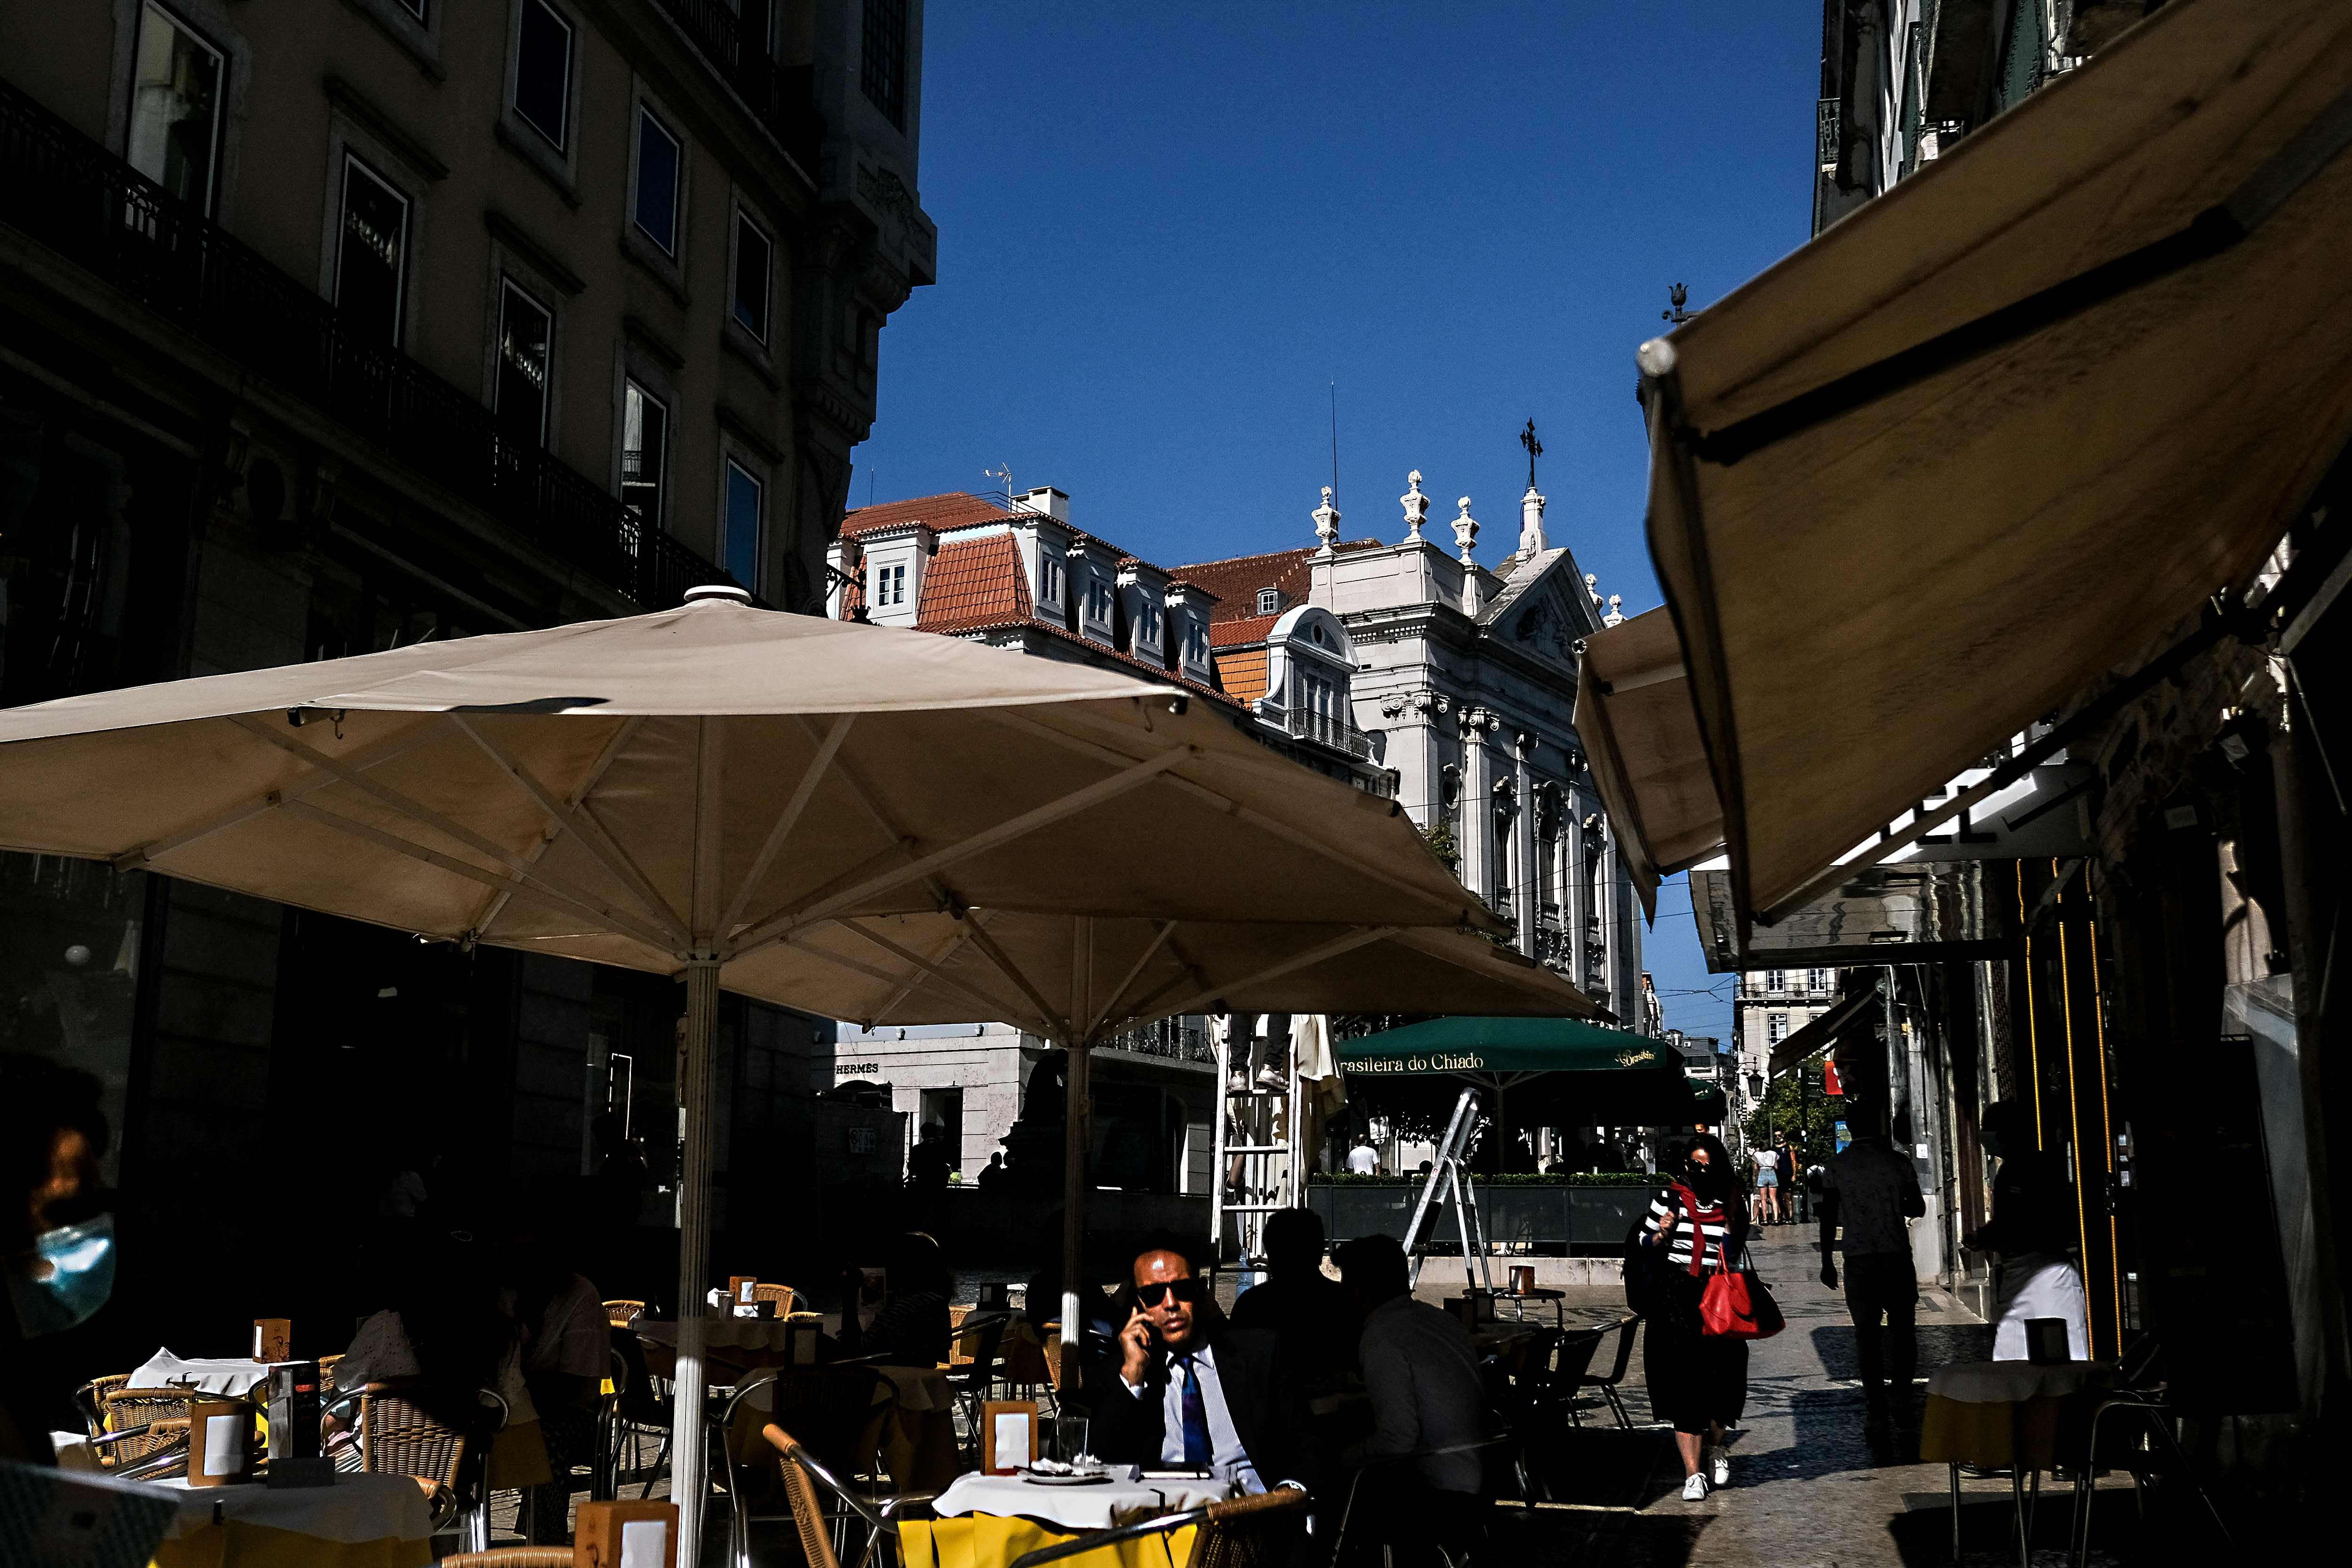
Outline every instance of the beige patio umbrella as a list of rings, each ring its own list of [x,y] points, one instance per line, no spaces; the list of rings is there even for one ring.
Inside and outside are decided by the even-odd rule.
[[[1402,997],[1406,973],[1427,980],[1414,1010],[1586,1011],[1575,991],[1458,928],[1496,928],[1393,806],[1279,758],[1173,689],[1091,667],[1017,657],[947,638],[760,611],[721,593],[670,612],[100,693],[0,713],[0,847],[103,859],[459,942],[486,942],[682,976],[688,999],[677,1420],[690,1432],[702,1419],[700,1298],[707,1255],[710,1045],[719,988],[853,1019],[1030,1019],[1073,1046],[1075,1086],[1087,1043],[1109,1027],[1231,995],[1233,1006],[1321,1007],[1303,995]],[[677,1447],[678,1495],[702,1487],[700,1447]]]

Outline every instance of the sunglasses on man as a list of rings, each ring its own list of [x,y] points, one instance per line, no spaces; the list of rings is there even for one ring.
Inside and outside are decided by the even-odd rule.
[[[1176,1300],[1187,1303],[1197,1303],[1207,1298],[1207,1289],[1204,1281],[1189,1278],[1177,1280],[1139,1285],[1135,1288],[1136,1298],[1141,1307],[1150,1309],[1159,1307],[1162,1300],[1172,1294]]]

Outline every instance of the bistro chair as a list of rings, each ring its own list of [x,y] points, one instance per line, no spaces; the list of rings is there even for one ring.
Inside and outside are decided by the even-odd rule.
[[[2097,1472],[2102,1468],[2125,1470],[2131,1476],[2136,1501],[2145,1515],[2145,1480],[2164,1472],[2193,1489],[2221,1535],[2227,1554],[2234,1552],[2234,1540],[2221,1511],[2180,1444],[2174,1429],[2181,1413],[2168,1385],[2155,1372],[2158,1341],[2147,1334],[2120,1359],[2116,1384],[2100,1394],[2086,1424],[2084,1459],[2075,1471],[2075,1501],[2069,1544],[2078,1568],[2088,1565]],[[2100,1443],[2103,1422],[2112,1436],[2121,1435],[2126,1441]]]
[[[488,1519],[485,1484],[490,1438],[507,1423],[507,1403],[491,1390],[478,1390],[476,1413],[466,1426],[451,1425],[424,1410],[395,1383],[373,1383],[340,1393],[322,1413],[356,1405],[361,1470],[366,1473],[407,1475],[422,1488],[432,1508],[436,1533],[455,1522],[468,1550],[488,1550]]]
[[[609,1325],[615,1329],[630,1328],[645,1312],[647,1306],[644,1300],[626,1299],[607,1300],[603,1303],[607,1314]]]
[[[436,1568],[584,1568],[573,1547],[519,1546],[456,1553],[437,1559]]]
[[[722,1430],[730,1510],[730,1563],[749,1568],[751,1531],[756,1524],[797,1519],[789,1494],[789,1465],[762,1438],[767,1428],[780,1428],[801,1434],[809,1460],[827,1468],[829,1488],[845,1501],[829,1518],[839,1545],[853,1517],[870,1517],[895,1501],[881,1450],[887,1426],[897,1406],[897,1386],[869,1366],[836,1365],[820,1368],[762,1371],[740,1388],[727,1405]]]
[[[844,1537],[847,1521],[854,1517],[864,1526],[864,1539],[856,1568],[867,1568],[886,1542],[903,1564],[897,1520],[907,1514],[927,1510],[936,1493],[906,1493],[885,1498],[862,1493],[846,1485],[783,1427],[771,1421],[762,1427],[761,1437],[780,1457],[780,1478],[809,1568],[841,1568],[836,1539]],[[738,1568],[749,1561],[746,1557],[731,1560]],[[834,1500],[829,1510],[824,1498]]]
[[[971,1443],[966,1458],[977,1464],[982,1405],[1000,1373],[1002,1342],[1011,1321],[1009,1312],[971,1315],[961,1326],[950,1343],[950,1366],[944,1376],[963,1408]]]
[[[86,1435],[94,1439],[106,1432],[103,1398],[106,1394],[129,1386],[129,1374],[110,1374],[90,1380],[75,1389],[72,1396],[75,1408],[86,1429]]]
[[[668,1461],[672,1434],[672,1403],[650,1373],[640,1339],[632,1328],[617,1327],[611,1331],[611,1352],[620,1372],[615,1379],[616,1392],[614,1403],[614,1490],[616,1497],[622,1475],[617,1450],[625,1443],[634,1469],[640,1439],[648,1433],[658,1438],[654,1465],[645,1475],[640,1499],[647,1498]]]
[[[335,1368],[345,1358],[341,1353],[320,1358],[318,1363],[320,1371],[321,1392],[331,1395],[335,1388]]]
[[[1553,1362],[1545,1377],[1546,1419],[1556,1426],[1562,1413],[1566,1414],[1570,1425],[1581,1427],[1577,1395],[1587,1377],[1592,1362],[1612,1329],[1604,1328],[1569,1331],[1559,1337]]]
[[[1087,1534],[1031,1552],[1015,1559],[1010,1568],[1036,1568],[1062,1559],[1151,1536],[1164,1536],[1187,1525],[1199,1526],[1185,1568],[1263,1568],[1289,1560],[1303,1531],[1309,1501],[1308,1493],[1295,1483],[1286,1483],[1260,1495],[1237,1498]]]
[[[1615,1326],[1619,1338],[1612,1371],[1605,1376],[1593,1376],[1588,1372],[1580,1374],[1574,1386],[1577,1390],[1596,1389],[1600,1391],[1621,1429],[1630,1430],[1633,1425],[1618,1391],[1627,1374],[1641,1320],[1636,1314],[1628,1314]]]
[[[1423,1458],[1473,1452],[1491,1456],[1511,1448],[1515,1440],[1507,1435],[1482,1438],[1470,1443],[1419,1449],[1370,1461],[1358,1469],[1349,1482],[1347,1497],[1332,1532],[1328,1554],[1323,1560],[1335,1568],[1343,1563],[1349,1526],[1355,1523],[1360,1532],[1379,1521],[1360,1517],[1360,1507],[1368,1478],[1376,1494],[1398,1467],[1412,1464]],[[1492,1490],[1491,1485],[1482,1490],[1482,1498]],[[1448,1560],[1453,1561],[1455,1554],[1448,1552]]]
[[[1066,1393],[1062,1342],[1058,1323],[1048,1322],[1043,1327],[1044,1353],[1048,1384],[1056,1415],[1063,1409]]]
[[[779,1321],[787,1319],[793,1312],[797,1292],[789,1285],[765,1283],[755,1283],[753,1290],[754,1301],[772,1303],[772,1317]]]

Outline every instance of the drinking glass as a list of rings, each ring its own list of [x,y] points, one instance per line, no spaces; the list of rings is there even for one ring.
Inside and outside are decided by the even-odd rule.
[[[1058,1415],[1054,1420],[1054,1458],[1060,1462],[1075,1466],[1088,1455],[1089,1419],[1084,1416]]]

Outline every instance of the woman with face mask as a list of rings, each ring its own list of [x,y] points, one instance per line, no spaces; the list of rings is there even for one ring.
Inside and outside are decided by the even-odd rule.
[[[1702,1333],[1699,1306],[1707,1278],[1741,1263],[1748,1229],[1747,1206],[1729,1153],[1717,1138],[1702,1133],[1686,1143],[1668,1187],[1654,1197],[1643,1228],[1643,1246],[1664,1250],[1656,1275],[1662,1300],[1647,1320],[1644,1340],[1644,1372],[1654,1416],[1673,1423],[1685,1473],[1683,1498],[1696,1501],[1730,1479],[1725,1430],[1738,1423],[1744,1408],[1748,1348],[1746,1340]]]
[[[99,1184],[98,1162],[108,1140],[97,1079],[37,1057],[0,1055],[0,1272],[5,1275],[6,1300],[0,1307],[0,1458],[54,1463],[48,1431],[69,1421],[60,1369],[36,1342],[83,1322],[106,1302],[114,1279],[113,1225]]]

